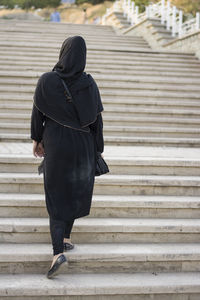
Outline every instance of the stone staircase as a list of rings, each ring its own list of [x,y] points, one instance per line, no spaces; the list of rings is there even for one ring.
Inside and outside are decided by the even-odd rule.
[[[161,24],[160,20],[155,18],[149,18],[148,21],[149,25],[148,23],[147,28],[150,28],[151,30],[152,35],[154,35],[156,41],[162,46],[165,44],[166,44],[175,39],[176,38],[172,36],[172,30],[167,30],[165,24]]]
[[[200,73],[200,63],[194,55],[153,51],[142,38],[117,35],[111,26],[56,24],[0,20],[0,140],[0,243],[0,299],[5,300],[33,299],[98,300],[200,300],[200,169],[199,129],[200,99],[199,93]],[[75,244],[75,249],[66,253],[69,262],[54,280],[45,279],[45,274],[50,266],[52,255],[47,212],[45,206],[42,176],[37,175],[37,167],[41,159],[33,158],[30,136],[30,117],[33,93],[37,79],[43,72],[49,71],[56,62],[60,45],[67,36],[81,34],[86,40],[88,48],[87,72],[91,72],[99,85],[105,111],[103,113],[104,124],[105,148],[104,156],[110,167],[110,174],[96,178],[92,206],[90,215],[84,218],[76,219],[72,232],[72,240]]]

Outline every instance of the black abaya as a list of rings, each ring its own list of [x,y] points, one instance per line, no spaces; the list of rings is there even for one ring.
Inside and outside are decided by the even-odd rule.
[[[42,140],[43,142],[45,152],[44,167],[44,184],[46,205],[49,216],[54,219],[67,221],[88,215],[90,212],[95,175],[95,169],[96,163],[95,156],[96,152],[95,148],[97,145],[97,151],[102,153],[104,148],[103,133],[103,126],[101,112],[97,117],[96,121],[89,125],[91,132],[85,132],[62,126],[56,122],[45,116],[33,105],[31,121],[31,138],[39,142]]]
[[[44,147],[45,154],[44,159],[44,184],[46,204],[48,212],[51,218],[57,220],[70,221],[74,219],[88,215],[90,211],[95,176],[96,162],[96,152],[98,151],[102,153],[104,148],[103,133],[103,125],[101,113],[103,111],[103,107],[97,84],[91,75],[84,72],[86,61],[86,45],[84,39],[80,36],[66,38],[61,48],[59,56],[59,60],[51,72],[46,72],[39,78],[34,95],[34,101],[31,120],[31,138],[39,142],[42,140]],[[73,101],[68,101],[61,79],[63,79],[67,85],[72,96]]]

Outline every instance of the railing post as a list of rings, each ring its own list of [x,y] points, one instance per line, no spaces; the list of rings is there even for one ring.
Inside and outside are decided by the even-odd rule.
[[[131,7],[131,0],[128,0],[128,5],[127,10],[128,8],[127,16],[127,20],[130,21]]]
[[[170,1],[168,0],[167,3],[167,30],[170,30]]]
[[[200,14],[198,11],[196,14],[196,30],[199,30],[200,28]]]
[[[139,9],[139,8],[140,7],[136,6],[135,11],[135,22],[137,25],[138,21]]]
[[[149,6],[146,6],[146,18],[150,18],[150,11]]]
[[[180,9],[179,14],[179,37],[183,36],[182,35],[182,31],[183,17],[183,13]]]
[[[173,6],[173,10],[172,21],[172,36],[175,37],[176,33],[176,8],[177,7]]]
[[[135,8],[135,4],[132,0],[131,7],[131,25],[134,25],[134,12]]]
[[[165,20],[165,0],[162,0],[161,5],[161,24],[164,24]]]
[[[123,3],[123,16],[126,17],[126,0],[124,0]]]

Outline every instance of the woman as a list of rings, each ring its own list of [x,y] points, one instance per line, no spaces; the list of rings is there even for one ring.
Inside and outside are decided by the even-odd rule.
[[[74,36],[68,38],[64,41],[60,50],[59,60],[52,70],[43,74],[39,79],[35,90],[31,121],[31,139],[33,139],[33,154],[40,157],[44,156],[44,162],[43,166],[45,199],[47,209],[49,216],[50,231],[53,249],[53,260],[50,268],[47,274],[48,279],[54,276],[61,265],[67,260],[63,252],[74,247],[70,239],[70,235],[74,220],[89,214],[91,205],[95,177],[96,157],[97,150],[102,153],[104,149],[102,112],[103,108],[99,91],[95,81],[90,74],[84,72],[86,61],[86,47],[85,40],[80,36]],[[72,97],[67,97],[66,91],[64,85],[66,84]]]

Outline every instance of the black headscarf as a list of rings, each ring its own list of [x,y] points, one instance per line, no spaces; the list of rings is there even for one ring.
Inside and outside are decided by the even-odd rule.
[[[70,82],[79,77],[83,72],[85,68],[86,62],[86,54],[87,52],[85,40],[80,36],[74,36],[66,39],[63,43],[61,47],[59,56],[59,60],[53,69],[57,71],[61,78],[71,80],[67,82]]]
[[[103,107],[98,87],[95,81],[91,75],[84,72],[84,70],[86,63],[86,53],[87,51],[84,39],[80,36],[74,36],[66,39],[62,45],[59,56],[59,60],[52,70],[53,71],[44,73],[39,79],[35,90],[34,99],[34,103],[38,109],[50,118],[65,126],[84,131],[89,131],[88,125],[92,123],[96,120],[98,114],[103,111]],[[71,93],[73,100],[72,102],[67,101],[63,84],[62,83],[61,78],[65,81]]]

